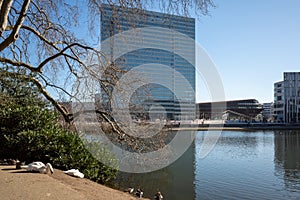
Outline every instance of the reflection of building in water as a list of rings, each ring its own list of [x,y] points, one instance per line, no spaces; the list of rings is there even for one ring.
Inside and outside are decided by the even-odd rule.
[[[119,172],[118,176],[115,182],[116,186],[121,188],[125,188],[130,186],[135,188],[139,186],[144,189],[144,193],[147,198],[153,199],[154,194],[159,190],[163,193],[164,199],[178,200],[187,199],[195,199],[194,176],[195,148],[194,142],[189,148],[180,158],[170,165],[162,169],[152,172],[148,173],[128,174],[130,173]]]
[[[300,135],[300,131],[275,131],[274,136],[274,142],[275,162],[274,160],[275,165],[276,175],[283,179],[285,184],[286,188],[291,190],[295,189],[299,190],[300,188]]]

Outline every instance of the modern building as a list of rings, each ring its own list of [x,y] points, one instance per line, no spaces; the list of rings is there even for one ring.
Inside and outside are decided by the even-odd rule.
[[[156,12],[120,7],[102,4],[101,31],[102,50],[110,61],[121,68],[122,72],[117,75],[121,78],[133,69],[137,69],[148,78],[152,79],[142,86],[134,90],[130,98],[130,113],[133,118],[151,119],[188,120],[195,119],[195,45],[194,41],[195,37],[195,19]],[[182,40],[177,37],[181,34],[187,36],[191,40]],[[122,40],[122,33],[126,41],[121,42],[113,36],[119,35]],[[183,81],[187,81],[190,87],[183,87]],[[133,30],[129,38],[125,36],[127,32]],[[101,94],[101,101],[109,100]],[[119,56],[114,52],[124,52]],[[181,56],[176,52],[181,51]],[[143,65],[143,69],[138,67]],[[131,47],[136,44],[135,48]],[[144,77],[141,77],[142,82]]]
[[[300,72],[284,72],[283,77],[284,75],[284,80],[279,82],[274,83],[274,115],[277,122],[292,123],[300,123]]]
[[[238,100],[226,101],[214,102],[198,103],[196,106],[197,109],[196,116],[197,119],[206,119],[204,120],[211,119],[222,119],[226,114],[226,119],[229,120],[250,121],[254,120],[257,116],[257,115],[261,113],[263,109],[262,106],[257,100],[253,99],[246,99],[244,100]]]
[[[281,81],[274,83],[274,108],[273,113],[274,111],[274,117],[276,122],[285,122],[284,112],[285,112],[284,88],[284,81]]]
[[[265,122],[273,122],[274,120],[274,107],[273,109],[274,105],[273,102],[269,102],[271,103],[263,103],[263,109],[262,114],[264,123]]]

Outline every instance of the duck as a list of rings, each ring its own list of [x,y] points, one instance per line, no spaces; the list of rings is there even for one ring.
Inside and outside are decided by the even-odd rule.
[[[77,169],[69,169],[71,170],[64,171],[64,173],[69,175],[72,176],[80,178],[84,178],[84,174],[82,173]]]
[[[134,188],[132,187],[130,187],[126,189],[125,188],[124,192],[129,192],[127,193],[132,194],[134,192]]]
[[[48,162],[45,166],[45,164],[39,161],[35,161],[37,162],[33,162],[27,165],[21,166],[21,168],[23,168],[30,172],[38,172],[44,174],[46,174],[50,172],[51,174],[51,176],[54,172],[54,170],[51,164],[49,163]]]
[[[154,199],[157,200],[162,200],[163,198],[163,197],[160,191],[159,191],[155,194]]]
[[[137,197],[142,198],[143,194],[143,191],[139,188],[138,188],[135,194],[137,195],[135,196],[139,196]]]

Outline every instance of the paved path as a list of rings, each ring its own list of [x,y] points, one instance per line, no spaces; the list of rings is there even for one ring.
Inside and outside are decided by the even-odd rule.
[[[90,200],[111,200],[109,199],[118,200],[136,200],[136,198],[132,196],[121,191],[115,190],[105,186],[96,183],[86,179],[81,179],[72,177],[65,174],[59,170],[55,170],[53,175],[42,174],[36,173],[29,173],[24,170],[16,170],[14,166],[0,166],[0,200],[32,200],[30,199],[37,200],[81,200],[85,199]]]

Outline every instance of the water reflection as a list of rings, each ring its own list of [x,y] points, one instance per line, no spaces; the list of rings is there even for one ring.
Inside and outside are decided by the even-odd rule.
[[[274,161],[275,165],[275,171],[276,169],[275,175],[282,179],[287,190],[294,192],[299,192],[300,190],[300,135],[300,131],[275,131],[274,136],[275,151],[274,155],[275,155]]]
[[[116,188],[122,189],[130,186],[136,188],[140,186],[144,191],[145,196],[153,200],[153,198],[158,189],[163,193],[164,199],[169,200],[195,199],[194,178],[194,164],[195,146],[194,142],[187,151],[176,161],[171,165],[167,167],[160,170],[149,173],[136,174],[120,172],[117,178],[113,183]]]
[[[195,170],[196,199],[252,199],[300,199],[299,154],[300,132],[289,132],[291,131],[277,132],[269,131],[265,132],[261,131],[253,132],[237,132],[223,131],[222,136],[213,150],[206,158],[202,160],[197,158],[197,154],[200,148],[204,132],[199,132],[196,142],[196,172]]]
[[[252,156],[257,154],[256,150],[258,143],[257,139],[258,140],[256,136],[247,132],[244,133],[240,132],[223,132],[216,145],[217,149],[222,149],[223,153],[225,153],[229,156],[233,158],[234,157],[239,158]],[[200,147],[204,141],[204,137],[209,137],[210,132],[200,131],[197,136],[196,139],[196,144]],[[199,159],[198,155],[196,155],[196,159]],[[223,151],[226,150],[226,152]]]
[[[131,186],[135,187],[140,186],[145,189],[145,195],[152,199],[158,188],[164,193],[164,199],[169,200],[179,200],[184,199],[191,200],[195,199],[204,200],[208,199],[217,200],[264,199],[300,199],[300,131],[276,131],[238,132],[224,131],[213,150],[204,159],[200,159],[199,154],[204,137],[209,137],[209,132],[198,131],[195,142],[182,157],[170,166],[155,172],[144,174],[129,174],[121,173],[116,182],[119,188],[123,188]]]

